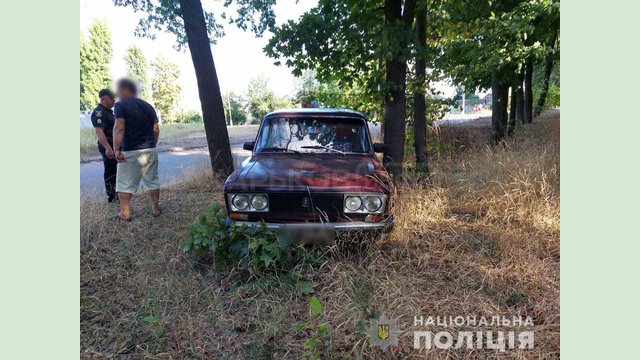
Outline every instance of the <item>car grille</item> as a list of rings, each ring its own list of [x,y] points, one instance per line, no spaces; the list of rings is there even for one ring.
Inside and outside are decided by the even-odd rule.
[[[343,211],[343,194],[337,193],[269,193],[269,212],[274,215],[288,213],[315,214],[321,218],[328,217],[331,219],[341,216]]]

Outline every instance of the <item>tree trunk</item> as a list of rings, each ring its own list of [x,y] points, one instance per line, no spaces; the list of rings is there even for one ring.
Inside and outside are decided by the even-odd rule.
[[[384,141],[387,146],[383,159],[384,165],[392,176],[401,175],[404,158],[405,131],[406,103],[405,86],[404,82],[406,78],[406,66],[403,61],[389,60],[386,64],[386,79],[393,87],[390,91],[389,97],[385,103],[385,124]]]
[[[386,81],[390,86],[390,90],[386,97],[384,108],[385,112],[385,124],[384,141],[387,147],[383,159],[384,164],[391,176],[397,176],[402,174],[404,157],[405,133],[406,105],[406,63],[401,57],[401,52],[404,44],[400,44],[396,53],[389,59],[385,63]],[[385,5],[384,9],[385,17],[385,22],[390,29],[394,28],[397,23],[402,20],[405,27],[410,27],[415,15],[415,0],[407,0],[404,7],[404,15],[402,12],[402,0],[385,0]]]
[[[519,75],[519,80],[518,85],[516,89],[516,126],[522,125],[524,121],[524,113],[525,115],[524,106],[524,93],[523,86],[525,73],[524,75],[524,69],[522,69]]]
[[[541,93],[534,111],[534,117],[538,117],[542,111],[545,104],[549,88],[550,83],[550,79],[553,68],[554,62],[553,53],[553,49],[555,45],[557,37],[557,30],[552,36],[550,43],[550,47],[547,51],[545,58],[545,64],[543,85]]]
[[[493,130],[492,139],[492,144],[498,144],[503,138],[505,134],[505,130],[508,119],[508,86],[504,85],[500,77],[496,71],[493,71],[491,75],[492,87],[492,95],[493,99],[492,108],[492,126]]]
[[[502,113],[501,108],[502,107],[501,100],[501,87],[500,80],[496,71],[491,72],[492,96],[492,115],[491,119],[492,127],[492,143],[496,144],[500,142],[503,136],[503,130],[501,127],[501,117]]]
[[[501,126],[503,130],[503,137],[508,127],[508,119],[509,115],[508,111],[509,109],[508,105],[509,97],[509,85],[502,82],[500,91],[501,97],[501,109],[502,113],[500,118],[501,120]]]
[[[196,75],[206,136],[213,172],[227,175],[233,171],[233,160],[230,147],[222,99],[217,75],[213,59],[203,11],[201,0],[180,0],[180,8],[185,28],[189,48]]]
[[[532,59],[528,59],[525,64],[524,90],[524,123],[528,124],[532,124],[533,112],[533,94],[532,83],[533,67],[533,63]]]
[[[426,149],[426,109],[424,88],[426,72],[426,62],[422,53],[426,42],[426,11],[419,9],[416,14],[416,47],[418,50],[416,56],[416,66],[415,73],[416,81],[414,93],[414,128],[416,163],[418,170],[424,171],[429,177],[428,156]]]
[[[466,88],[462,87],[462,109],[461,113],[464,115],[465,114],[466,102],[466,96],[465,89]]]
[[[508,136],[512,136],[516,121],[516,98],[515,94],[517,86],[517,84],[511,87],[511,95],[509,103],[510,108],[509,113],[509,120],[507,130],[507,134]]]

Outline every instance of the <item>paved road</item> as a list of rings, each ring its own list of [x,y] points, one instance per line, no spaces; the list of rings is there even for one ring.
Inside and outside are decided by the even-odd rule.
[[[209,166],[209,154],[207,148],[195,149],[176,152],[163,152],[159,154],[159,175],[162,186],[165,186],[177,183],[191,170],[200,166]],[[83,200],[89,197],[101,196],[104,194],[103,173],[103,167],[102,162],[92,162],[80,164],[80,199]],[[242,144],[234,144],[232,148],[235,166],[237,166],[250,155],[250,152],[242,149]]]

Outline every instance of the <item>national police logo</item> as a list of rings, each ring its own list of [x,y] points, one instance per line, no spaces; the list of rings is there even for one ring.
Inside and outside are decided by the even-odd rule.
[[[384,314],[377,319],[373,318],[369,320],[370,324],[369,334],[371,346],[379,346],[384,352],[392,345],[397,345],[399,335],[401,334],[401,330],[397,327],[397,319],[390,319]]]
[[[378,324],[378,329],[377,334],[378,338],[382,340],[386,340],[389,336],[389,324]]]
[[[99,110],[97,111],[96,112],[96,117],[101,117],[102,113],[103,112]]]

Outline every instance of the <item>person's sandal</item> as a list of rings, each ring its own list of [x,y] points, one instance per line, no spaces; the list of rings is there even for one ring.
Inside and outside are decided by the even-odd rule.
[[[159,208],[157,213],[153,213],[152,211],[152,216],[156,218],[162,215],[162,210],[160,209]]]

